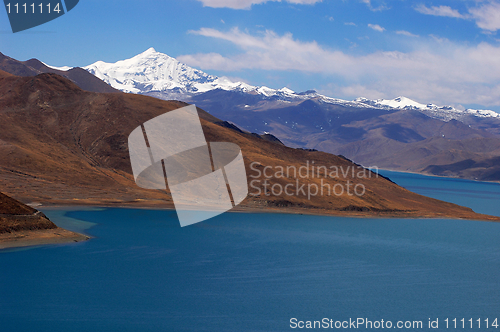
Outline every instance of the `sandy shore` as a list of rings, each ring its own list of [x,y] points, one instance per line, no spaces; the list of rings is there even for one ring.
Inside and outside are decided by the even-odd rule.
[[[41,245],[79,242],[88,240],[90,237],[82,234],[76,233],[60,228],[55,229],[23,231],[0,234],[0,249],[19,247],[24,247]]]

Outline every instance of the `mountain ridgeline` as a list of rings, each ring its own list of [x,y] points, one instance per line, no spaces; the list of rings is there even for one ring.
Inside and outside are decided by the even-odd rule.
[[[54,72],[68,78],[85,90],[99,92],[120,91],[146,95],[167,100],[173,99],[195,104],[212,115],[247,131],[262,134],[272,134],[287,146],[306,149],[314,149],[345,156],[359,164],[387,169],[489,181],[500,181],[500,165],[496,162],[500,156],[500,114],[487,110],[459,110],[452,107],[418,103],[402,96],[391,100],[371,100],[364,98],[349,101],[327,97],[313,90],[297,93],[287,88],[273,89],[264,86],[259,87],[211,75],[190,67],[167,55],[150,49],[129,59],[113,63],[99,61],[83,68],[88,72],[80,78],[75,75],[85,70],[79,68],[72,69],[49,67],[34,59],[22,62],[3,56],[0,60],[0,68],[15,75],[28,76],[43,72]]]
[[[97,92],[119,92],[119,91],[110,86],[83,69],[78,67],[72,68],[65,70],[61,70],[48,66],[36,59],[32,59],[25,61],[19,61],[0,53],[0,70],[19,76],[34,76],[43,73],[54,73],[62,76],[72,81],[81,88],[88,91]]]
[[[45,204],[73,204],[173,207],[169,190],[146,190],[137,186],[132,175],[127,143],[128,135],[141,124],[157,116],[186,105],[178,101],[166,101],[142,95],[122,93],[100,93],[84,91],[67,78],[49,72],[30,77],[19,77],[0,71],[0,151],[3,157],[0,161],[0,186],[3,192],[24,202],[39,202]],[[493,220],[498,218],[476,214],[470,209],[415,194],[374,173],[363,171],[370,176],[360,177],[354,170],[364,170],[348,159],[322,152],[288,148],[278,141],[245,132],[198,108],[204,133],[208,142],[232,142],[241,147],[250,188],[248,197],[239,205],[239,209],[288,211],[355,216],[444,217]],[[363,195],[354,195],[344,192],[313,195],[298,190],[291,195],[285,192],[266,193],[266,180],[268,189],[276,185],[282,188],[300,181],[301,188],[311,186],[335,188],[358,184],[364,188]],[[293,176],[268,176],[266,169],[276,170],[285,167],[299,169],[312,165],[340,168],[345,174],[339,177],[326,176],[326,172],[311,177],[297,178]]]
[[[311,90],[299,93],[286,88],[276,90],[264,86],[258,87],[239,82],[233,82],[226,78],[213,76],[188,66],[151,48],[135,57],[115,63],[97,62],[84,68],[115,88],[122,91],[148,95],[164,99],[176,99],[194,103],[216,117],[229,121],[250,132],[271,133],[288,146],[313,149],[343,155],[363,165],[375,165],[381,168],[490,181],[500,181],[500,165],[494,162],[500,155],[500,114],[487,110],[459,110],[449,106],[440,107],[433,104],[421,104],[405,97],[399,97],[392,100],[369,100],[364,98],[348,101],[328,97]]]

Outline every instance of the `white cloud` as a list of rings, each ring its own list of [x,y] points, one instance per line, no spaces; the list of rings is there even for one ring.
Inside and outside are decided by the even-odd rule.
[[[500,3],[495,1],[489,1],[475,0],[480,5],[473,8],[469,8],[467,14],[461,14],[459,11],[448,6],[438,6],[426,7],[425,5],[421,4],[415,7],[415,10],[423,14],[437,16],[457,18],[461,19],[474,20],[479,28],[488,31],[494,32],[500,29]]]
[[[449,17],[460,18],[466,18],[456,10],[448,6],[438,6],[426,7],[425,5],[421,4],[419,6],[415,7],[415,10],[423,14],[437,16]]]
[[[455,103],[489,105],[500,105],[500,48],[487,43],[470,46],[454,43],[445,39],[415,39],[415,50],[410,52],[376,52],[364,55],[351,55],[341,51],[329,49],[313,41],[301,41],[293,38],[291,33],[280,35],[268,30],[256,36],[235,28],[225,32],[214,29],[204,28],[191,33],[229,41],[242,50],[239,54],[227,57],[217,53],[195,54],[180,56],[179,60],[192,66],[207,70],[235,71],[245,69],[292,71],[328,75],[334,80],[339,80],[346,83],[331,87],[332,96],[344,96],[349,93],[353,97],[364,96],[370,98],[385,98],[404,95],[417,100],[429,101],[439,104],[450,104]]]
[[[221,8],[225,7],[235,9],[249,9],[252,5],[264,3],[270,1],[276,1],[280,2],[282,0],[198,0],[206,7]],[[323,1],[321,0],[284,0],[287,2],[294,4],[303,4],[308,5]]]
[[[366,4],[371,11],[380,11],[389,9],[389,7],[388,7],[384,4],[383,3],[378,6],[373,6],[372,1],[373,0],[361,0],[362,2]]]
[[[377,24],[368,24],[368,27],[376,31],[382,32],[386,29]]]
[[[419,37],[419,36],[410,32],[404,30],[400,30],[395,32],[397,33],[395,34],[398,34],[411,37]]]
[[[353,99],[360,97],[364,97],[370,99],[380,99],[378,98],[391,99],[395,96],[386,95],[383,91],[376,88],[377,87],[372,88],[358,84],[347,86],[337,86],[333,84],[329,84],[318,92],[328,96],[330,95],[334,96],[338,95],[349,96]]]
[[[469,9],[469,11],[479,28],[490,31],[496,31],[500,29],[500,3],[495,2],[491,2],[480,7],[474,8]]]
[[[355,23],[351,22],[345,22],[344,25],[351,26],[357,26]]]

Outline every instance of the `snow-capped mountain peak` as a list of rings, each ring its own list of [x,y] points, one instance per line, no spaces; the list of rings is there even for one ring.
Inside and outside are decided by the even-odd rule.
[[[355,99],[355,101],[367,104],[387,107],[401,109],[409,108],[424,109],[436,105],[430,104],[425,105],[403,96],[398,97],[393,99],[382,99],[370,100],[366,98],[362,97]]]
[[[124,92],[146,94],[155,96],[164,99],[181,99],[209,91],[219,89],[260,95],[264,98],[273,98],[285,101],[299,101],[314,98],[318,98],[325,102],[330,102],[334,99],[323,96],[312,90],[301,93],[297,93],[286,87],[279,89],[274,89],[264,86],[253,86],[243,82],[233,82],[229,78],[210,75],[200,70],[192,68],[163,53],[157,52],[154,48],[150,48],[145,51],[129,59],[118,61],[114,63],[99,61],[83,68],[115,88]],[[366,107],[365,105],[354,102],[335,99],[336,102],[342,102],[350,105]]]
[[[276,90],[265,87],[257,87],[241,82],[234,82],[226,77],[219,77],[207,74],[200,70],[192,68],[163,53],[157,52],[154,48],[150,48],[145,51],[129,59],[118,61],[114,63],[99,61],[83,68],[117,89],[126,92],[156,95],[165,99],[179,97],[184,97],[217,89],[234,90],[245,92],[254,92],[268,96],[274,95],[278,93],[287,94],[294,93],[289,89]]]
[[[137,56],[142,55],[153,53],[157,53],[155,49],[152,47],[151,47],[142,53]]]
[[[107,63],[102,61],[98,61],[83,68],[115,88],[125,92],[140,93],[171,90],[178,93],[196,92],[206,84],[212,83],[218,78],[188,66],[165,54],[158,52],[153,47],[129,59],[118,61],[114,63]]]
[[[448,121],[452,119],[460,120],[467,115],[472,115],[478,117],[489,117],[500,118],[500,114],[490,110],[478,110],[472,109],[460,110],[450,106],[438,106],[432,103],[426,104],[422,104],[406,97],[401,96],[391,100],[383,99],[371,100],[362,97],[355,100],[357,102],[363,103],[372,106],[393,109],[406,109],[419,111],[433,118],[436,118]]]
[[[424,108],[427,106],[410,99],[403,96],[400,96],[392,100],[389,100],[379,99],[376,101],[380,104],[389,106],[395,108],[415,107],[418,108]]]

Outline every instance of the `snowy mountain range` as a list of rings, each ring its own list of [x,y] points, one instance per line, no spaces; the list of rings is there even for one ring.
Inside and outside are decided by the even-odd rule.
[[[382,99],[372,100],[364,98],[357,98],[355,101],[376,107],[391,109],[411,109],[419,111],[430,117],[448,121],[453,119],[461,121],[465,117],[471,115],[478,117],[483,117],[500,118],[500,114],[490,110],[477,110],[473,109],[459,110],[450,106],[438,106],[430,103],[425,105],[405,97],[401,96],[391,100]]]
[[[431,117],[447,121],[454,119],[459,121],[468,116],[500,118],[500,114],[490,110],[478,110],[472,109],[460,110],[450,106],[439,106],[432,104],[423,104],[402,96],[391,100],[383,99],[372,100],[361,97],[351,101],[333,98],[322,95],[313,90],[297,93],[288,88],[274,89],[264,86],[253,86],[243,82],[233,82],[226,77],[218,77],[188,66],[165,54],[158,52],[153,48],[149,48],[148,50],[131,58],[113,63],[98,61],[83,68],[113,87],[124,92],[151,95],[163,99],[188,99],[195,95],[218,89],[246,93],[260,96],[264,99],[270,99],[288,102],[300,101],[312,99],[325,103],[359,108],[394,109],[410,109],[419,111]],[[71,69],[71,67],[57,67],[46,65],[51,68],[64,71]]]
[[[165,54],[158,52],[153,48],[149,48],[148,50],[131,58],[114,63],[96,62],[83,68],[115,88],[124,92],[152,95],[164,99],[185,99],[194,95],[218,89],[259,95],[265,98],[273,98],[288,101],[306,100],[313,98],[319,98],[326,102],[333,102],[346,103],[352,106],[364,106],[357,103],[331,98],[318,94],[312,90],[302,93],[297,93],[285,87],[281,89],[272,89],[265,86],[258,87],[242,82],[233,82],[226,77],[218,77],[190,67]],[[64,70],[66,66],[57,69]]]
[[[449,106],[438,106],[434,104],[423,104],[402,96],[394,99],[371,99],[360,98],[350,101],[328,97],[313,90],[297,93],[288,88],[274,89],[263,86],[259,87],[240,82],[234,82],[227,78],[214,76],[188,66],[167,55],[151,49],[129,59],[111,63],[99,61],[83,68],[116,89],[126,92],[148,95],[163,99],[176,99],[195,104],[233,128],[232,124],[244,130],[258,134],[269,133],[276,135],[286,146],[309,149],[314,149],[347,157],[363,165],[376,165],[380,168],[404,171],[411,171],[444,176],[454,176],[491,181],[500,181],[500,167],[498,163],[500,156],[500,114],[489,110],[459,109]],[[58,70],[68,70],[66,67],[51,67]]]
[[[313,99],[322,103],[359,108],[394,109],[410,109],[419,111],[431,117],[447,121],[452,119],[461,120],[465,117],[471,116],[500,118],[500,114],[490,110],[476,110],[472,109],[460,110],[450,106],[439,106],[432,104],[422,104],[405,97],[400,97],[390,100],[383,99],[371,100],[364,98],[360,98],[350,101],[328,97],[320,94],[313,90],[297,93],[288,88],[274,89],[264,86],[254,86],[241,82],[233,82],[226,77],[219,77],[208,74],[200,70],[192,68],[165,54],[158,52],[153,48],[149,48],[148,50],[131,58],[113,63],[98,61],[83,68],[113,87],[124,92],[150,95],[164,99],[188,99],[193,96],[217,89],[228,91],[240,92],[259,96],[265,100],[275,100],[285,102],[293,102]],[[68,67],[50,67],[59,70],[68,70]]]

